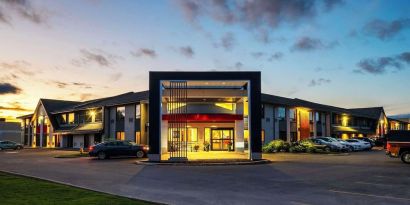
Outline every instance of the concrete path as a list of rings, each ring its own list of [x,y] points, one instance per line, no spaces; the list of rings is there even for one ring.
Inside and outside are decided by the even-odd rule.
[[[360,152],[345,156],[316,155],[306,154],[276,154],[263,156],[275,162],[271,164],[258,165],[224,166],[154,166],[134,165],[136,158],[126,159],[116,159],[101,161],[89,158],[59,159],[52,157],[67,151],[33,150],[24,150],[19,152],[12,152],[6,151],[0,152],[0,170],[10,171],[57,181],[109,193],[146,200],[171,204],[350,204],[410,204],[410,166],[402,163],[397,159],[391,159],[384,155],[383,151]]]

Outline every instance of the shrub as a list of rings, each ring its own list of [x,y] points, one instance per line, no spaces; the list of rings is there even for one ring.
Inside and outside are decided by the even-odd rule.
[[[282,151],[289,152],[289,147],[290,149],[291,145],[289,142],[284,142],[282,149]]]
[[[293,145],[295,146],[291,146],[289,149],[289,151],[294,153],[301,152],[305,152],[306,150],[306,148],[304,146],[300,145]]]
[[[282,140],[274,140],[272,141],[267,144],[266,144],[262,147],[262,151],[265,153],[270,153],[277,152],[283,149],[284,147],[285,142]]]

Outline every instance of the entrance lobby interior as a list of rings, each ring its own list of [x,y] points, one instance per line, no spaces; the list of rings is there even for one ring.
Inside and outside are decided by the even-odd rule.
[[[161,101],[162,103],[161,117],[161,151],[163,160],[169,160],[185,158],[190,160],[194,159],[225,158],[247,158],[248,142],[249,135],[248,128],[248,81],[178,81],[174,83],[173,81],[162,81]]]

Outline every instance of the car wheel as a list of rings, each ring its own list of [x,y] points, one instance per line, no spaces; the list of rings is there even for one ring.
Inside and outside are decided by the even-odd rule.
[[[324,150],[326,152],[330,152],[331,151],[330,147],[325,147]]]
[[[350,146],[347,148],[348,152],[352,152],[354,150],[353,147]]]
[[[21,148],[22,147],[18,146],[17,145],[16,150],[20,150]]]
[[[98,159],[102,160],[107,158],[107,156],[105,152],[101,151],[102,152],[99,152],[97,156],[98,158]]]
[[[139,152],[138,150],[136,154],[137,158],[140,158],[144,157],[145,153],[144,152],[140,150]]]
[[[402,162],[409,164],[410,164],[410,152],[407,151],[401,154],[401,158]]]

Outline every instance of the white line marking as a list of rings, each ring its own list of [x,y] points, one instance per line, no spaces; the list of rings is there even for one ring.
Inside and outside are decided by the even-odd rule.
[[[335,190],[328,190],[328,191],[336,193],[345,194],[355,195],[362,196],[374,197],[379,198],[390,199],[401,200],[410,201],[410,198],[405,198],[389,196],[385,196],[370,194],[354,192],[343,191]]]
[[[311,204],[300,202],[294,201],[290,201],[291,204],[300,205],[309,205]]]
[[[366,182],[362,181],[358,181],[354,183],[361,184],[369,185],[384,186],[394,186],[392,184],[388,184],[376,183]]]

